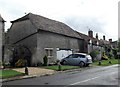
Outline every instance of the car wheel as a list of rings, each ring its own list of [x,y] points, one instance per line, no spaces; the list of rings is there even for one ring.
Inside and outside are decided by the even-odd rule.
[[[81,68],[85,66],[85,63],[84,62],[80,62],[79,64]]]

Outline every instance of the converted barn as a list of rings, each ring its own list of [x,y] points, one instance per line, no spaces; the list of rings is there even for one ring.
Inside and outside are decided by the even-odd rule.
[[[8,31],[6,36],[7,40],[7,44],[9,44],[14,47],[13,52],[14,52],[14,56],[12,60],[15,64],[16,63],[21,59],[25,59],[26,58],[28,62],[28,65],[31,66],[36,64],[43,63],[43,57],[46,55],[48,57],[49,61],[49,63],[52,63],[56,61],[60,56],[64,57],[68,54],[72,52],[85,52],[84,45],[84,39],[82,39],[80,35],[75,31],[65,24],[64,23],[49,19],[35,14],[30,13],[26,15],[25,16],[13,21],[11,21],[12,24],[10,29]],[[61,52],[63,52],[66,54],[61,54]]]

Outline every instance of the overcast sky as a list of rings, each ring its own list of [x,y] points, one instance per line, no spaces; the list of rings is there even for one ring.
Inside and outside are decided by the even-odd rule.
[[[36,14],[52,19],[62,22],[66,24],[75,30],[76,30],[85,34],[87,34],[88,30],[90,29],[94,31],[94,37],[97,32],[99,36],[99,39],[101,39],[103,35],[105,35],[107,40],[111,38],[114,40],[117,40],[118,38],[118,1],[120,0],[0,0],[0,13],[5,20],[7,21],[5,25],[5,30],[6,30],[11,27],[9,26],[11,25],[10,21],[12,21],[25,15],[25,13],[29,13],[30,12]]]

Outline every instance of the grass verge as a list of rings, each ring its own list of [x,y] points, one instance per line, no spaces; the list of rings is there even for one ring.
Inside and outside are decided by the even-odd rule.
[[[102,60],[101,62],[101,66],[106,66],[116,64],[120,64],[120,59],[110,59],[111,63],[110,65],[109,60]],[[99,61],[95,61],[97,62],[93,62],[92,65],[99,65]]]
[[[76,69],[80,68],[80,66],[73,66],[65,65],[61,65],[61,69],[63,72],[63,70]],[[58,65],[53,65],[51,66],[47,66],[44,68],[55,70],[59,70],[59,69]]]
[[[14,70],[0,70],[0,78],[8,78],[16,76],[24,75],[24,73],[18,72]]]

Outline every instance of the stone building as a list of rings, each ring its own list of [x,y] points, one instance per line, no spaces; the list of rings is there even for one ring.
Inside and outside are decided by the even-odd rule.
[[[99,47],[100,46],[99,42],[100,42],[98,38],[98,34],[97,33],[95,39],[93,36],[93,32],[94,31],[90,30],[88,31],[88,35],[82,34],[84,33],[77,32],[84,40],[84,49],[86,49],[85,52],[88,53],[89,53],[93,50]]]
[[[12,23],[11,27],[7,33],[7,43],[12,45],[16,48],[14,49],[15,51],[16,57],[15,61],[17,62],[18,60],[17,58],[21,56],[21,59],[23,55],[25,59],[26,58],[27,58],[29,66],[40,63],[43,63],[43,58],[46,54],[48,56],[49,62],[50,63],[54,62],[57,58],[57,51],[62,50],[70,50],[73,52],[85,52],[84,45],[84,39],[82,39],[80,35],[75,31],[65,24],[64,23],[49,19],[35,14],[30,13],[26,15],[25,16],[13,21],[10,22]],[[16,51],[18,50],[22,50],[25,52],[20,53]]]
[[[0,61],[2,61],[3,57],[4,52],[3,54],[4,50],[3,52],[4,46],[4,22],[5,22],[3,18],[2,18],[0,14]]]

